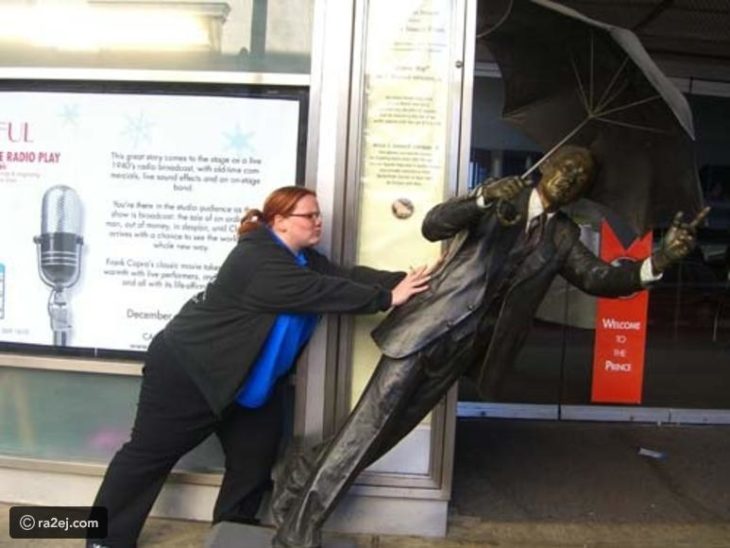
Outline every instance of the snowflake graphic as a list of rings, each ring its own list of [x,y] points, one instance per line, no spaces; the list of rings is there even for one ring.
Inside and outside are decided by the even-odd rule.
[[[140,112],[136,117],[130,116],[126,116],[126,127],[122,133],[122,135],[130,140],[133,148],[137,148],[140,144],[150,141],[150,131],[154,124],[147,119],[144,112]]]
[[[79,112],[79,108],[77,104],[68,104],[63,106],[59,115],[60,120],[61,118],[62,125],[67,126],[71,126],[74,128],[78,128]]]
[[[227,149],[231,149],[237,153],[240,154],[247,150],[253,153],[255,151],[249,141],[254,136],[254,132],[243,133],[240,128],[239,124],[236,124],[235,129],[230,133],[225,133],[224,136],[227,141]]]

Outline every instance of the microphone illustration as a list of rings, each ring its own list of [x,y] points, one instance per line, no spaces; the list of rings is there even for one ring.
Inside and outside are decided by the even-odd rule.
[[[48,189],[43,196],[41,211],[41,234],[33,238],[37,248],[39,274],[42,281],[51,288],[48,304],[48,310],[53,337],[53,344],[57,346],[66,346],[71,327],[66,291],[78,281],[81,270],[81,255],[83,240],[81,235],[82,215],[81,202],[75,190],[65,185],[57,185]]]

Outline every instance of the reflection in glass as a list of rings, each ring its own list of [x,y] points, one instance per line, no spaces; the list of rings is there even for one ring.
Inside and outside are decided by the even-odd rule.
[[[313,1],[272,0],[266,1],[241,0],[192,2],[161,0],[61,0],[53,2],[38,0],[34,2],[5,2],[0,5],[0,67],[55,67],[267,72],[307,74],[310,65]]]
[[[106,465],[114,454],[128,438],[134,417],[140,378],[135,376],[79,373],[0,367],[0,455],[66,462],[82,462]],[[216,439],[212,437],[180,460],[175,470],[214,473],[222,471],[222,451]]]
[[[642,407],[730,409],[730,232],[730,162],[727,154],[730,149],[730,100],[726,97],[688,96],[695,120],[697,160],[704,199],[712,209],[705,225],[698,230],[698,247],[686,260],[668,270],[649,294],[647,342]],[[595,299],[570,286],[562,279],[557,279],[537,313],[531,333],[513,369],[509,374],[499,401],[514,403],[556,403],[576,405],[590,404],[595,330]],[[526,164],[538,158],[537,148],[499,118],[504,91],[498,78],[476,78],[474,88],[474,110],[470,185],[479,184],[485,177],[521,174]],[[605,212],[592,209],[585,203],[568,211],[581,227],[581,240],[594,252],[598,250],[597,230]],[[460,387],[460,400],[476,399],[465,380]],[[652,241],[658,244],[666,227],[658,226]]]

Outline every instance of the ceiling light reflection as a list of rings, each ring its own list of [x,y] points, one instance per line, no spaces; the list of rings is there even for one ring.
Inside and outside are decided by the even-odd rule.
[[[203,16],[169,9],[129,7],[65,7],[37,6],[0,6],[0,40],[7,40],[30,45],[67,50],[192,50],[206,50],[211,48],[211,38],[208,21]]]

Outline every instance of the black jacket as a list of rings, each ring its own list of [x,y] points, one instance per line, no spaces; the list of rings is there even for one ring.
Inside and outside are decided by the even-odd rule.
[[[601,261],[579,241],[579,227],[562,212],[557,212],[547,224],[544,235],[536,247],[526,255],[515,258],[515,247],[525,229],[525,221],[510,227],[500,225],[491,207],[484,209],[478,207],[473,197],[459,197],[434,207],[427,215],[423,224],[423,236],[433,241],[454,237],[442,265],[432,278],[429,290],[416,296],[403,305],[393,310],[373,332],[373,337],[383,353],[391,358],[402,358],[419,350],[438,337],[460,325],[477,310],[494,310],[496,314],[493,333],[486,355],[472,374],[481,386],[485,381],[485,373],[491,368],[504,369],[513,362],[527,335],[535,312],[555,276],[560,274],[572,284],[591,294],[611,297],[630,294],[643,288],[640,278],[640,263],[616,267]],[[530,189],[526,189],[520,196],[517,204],[525,220]]]
[[[405,273],[381,271],[365,267],[344,268],[333,264],[325,256],[311,249],[305,250],[309,266],[304,268],[297,265],[292,254],[275,240],[265,227],[244,235],[221,266],[215,279],[211,280],[206,289],[189,300],[165,328],[164,337],[178,359],[202,392],[213,410],[219,413],[232,402],[257,356],[278,314],[286,312],[332,313],[372,313],[388,309],[391,304],[391,289],[404,277]]]

